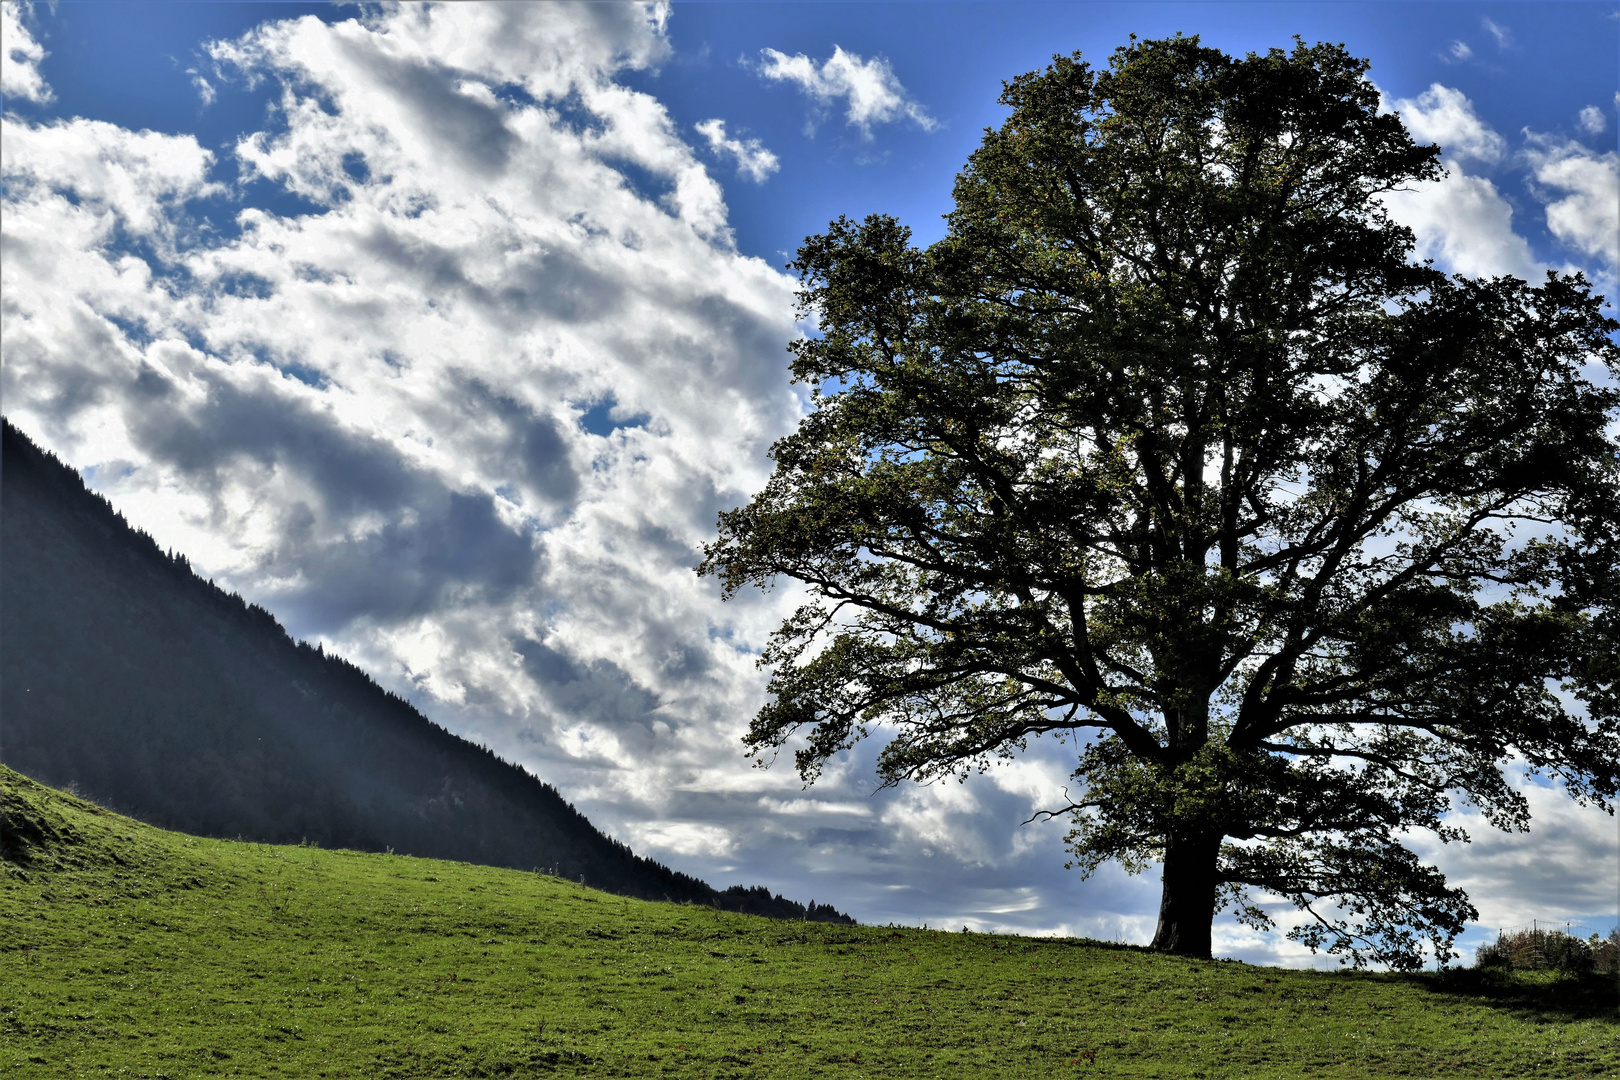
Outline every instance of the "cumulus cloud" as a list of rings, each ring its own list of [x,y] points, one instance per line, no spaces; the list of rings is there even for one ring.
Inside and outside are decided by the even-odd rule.
[[[1462,161],[1511,169],[1510,177],[1527,185],[1520,190],[1544,207],[1547,230],[1576,261],[1564,261],[1563,270],[1581,269],[1603,290],[1612,291],[1620,258],[1620,156],[1611,150],[1602,154],[1568,138],[1525,130],[1521,150],[1509,155],[1507,142],[1479,117],[1472,102],[1461,91],[1435,83],[1419,97],[1385,103],[1399,114],[1416,139],[1440,142],[1449,159],[1443,177],[1383,197],[1390,215],[1416,233],[1418,257],[1432,259],[1447,271],[1473,276],[1510,274],[1530,280],[1539,279],[1549,263],[1535,256],[1528,241],[1514,229],[1515,206],[1496,181],[1464,172]],[[1604,123],[1603,115],[1595,106],[1582,111],[1583,122]]]
[[[1449,156],[1456,158],[1470,158],[1486,164],[1497,163],[1506,155],[1507,147],[1505,140],[1478,117],[1471,102],[1461,91],[1435,83],[1415,99],[1398,99],[1393,104],[1416,141],[1438,143]]]
[[[1577,124],[1581,131],[1590,135],[1597,135],[1606,130],[1607,120],[1603,110],[1596,105],[1583,107],[1578,114]]]
[[[1577,805],[1560,788],[1520,772],[1510,778],[1527,800],[1532,818],[1528,835],[1504,833],[1491,827],[1476,810],[1466,809],[1452,816],[1472,837],[1467,845],[1446,845],[1420,840],[1415,849],[1438,865],[1453,883],[1465,889],[1480,912],[1479,923],[1488,928],[1508,927],[1543,920],[1566,920],[1612,911],[1620,889],[1620,842],[1613,817],[1594,807]],[[1590,873],[1570,873],[1570,867],[1590,868]]]
[[[774,49],[763,49],[757,70],[763,78],[795,84],[820,107],[829,108],[843,100],[846,122],[860,131],[863,138],[870,139],[872,125],[908,119],[926,131],[934,130],[937,124],[920,105],[910,99],[885,58],[876,56],[868,61],[835,45],[833,56],[819,64],[804,54],[788,55]]]
[[[1453,165],[1439,180],[1412,185],[1410,189],[1385,195],[1384,202],[1392,217],[1415,232],[1418,257],[1433,259],[1446,271],[1472,276],[1514,275],[1529,280],[1539,277],[1540,267],[1527,241],[1513,229],[1513,208],[1490,179],[1465,175]]]
[[[1534,181],[1545,204],[1547,228],[1567,247],[1583,256],[1603,260],[1612,272],[1620,263],[1620,155],[1613,151],[1599,154],[1576,142],[1542,137],[1532,139],[1525,153]]]
[[[21,98],[39,103],[48,103],[54,95],[39,72],[38,65],[48,55],[29,30],[27,23],[32,18],[32,5],[24,0],[5,0],[0,5],[0,95]]]
[[[7,123],[0,132],[5,149],[7,181],[18,186],[14,198],[23,205],[49,205],[60,212],[63,204],[57,201],[70,193],[78,203],[70,217],[92,230],[82,238],[104,242],[120,227],[171,252],[183,225],[178,210],[188,200],[222,192],[224,188],[208,179],[215,157],[189,136],[170,136],[148,131],[132,132],[107,122],[78,119],[35,125]],[[7,233],[26,243],[31,220],[25,217],[8,221]]]
[[[723,119],[710,119],[695,125],[695,129],[708,141],[710,147],[717,155],[735,159],[740,174],[745,175],[757,183],[762,183],[779,168],[779,159],[756,138],[738,139],[728,136]]]
[[[1465,160],[1492,166],[1508,160],[1508,143],[1479,117],[1471,101],[1461,91],[1436,83],[1416,98],[1386,101],[1383,107],[1397,112],[1416,140],[1438,142],[1449,159],[1441,179],[1414,184],[1383,196],[1383,204],[1394,219],[1415,232],[1417,258],[1434,260],[1445,271],[1472,276],[1510,274],[1528,279],[1540,277],[1541,267],[1525,238],[1513,229],[1513,206],[1492,180],[1463,172],[1460,162]]]
[[[274,213],[214,179],[220,163],[191,136],[128,131],[100,121],[4,122],[4,395],[9,416],[79,467],[91,467],[122,510],[217,579],[272,607],[296,631],[343,650],[453,726],[537,768],[622,834],[660,815],[673,790],[737,772],[750,818],[761,794],[798,783],[746,769],[734,730],[759,693],[750,651],[790,598],[719,607],[712,586],[690,572],[719,508],[742,502],[769,475],[765,449],[795,421],[802,406],[786,375],[785,346],[795,335],[791,279],[734,249],[720,189],[658,101],[624,87],[615,76],[665,55],[661,6],[562,4],[386,7],[333,25],[311,17],[274,22],[210,50],[222,74],[269,88],[277,112],[270,130],[245,133],[232,150],[244,174],[307,199],[308,213]],[[706,828],[725,828],[726,810],[709,806]],[[693,848],[669,832],[662,854]],[[204,213],[235,214],[212,228]]]

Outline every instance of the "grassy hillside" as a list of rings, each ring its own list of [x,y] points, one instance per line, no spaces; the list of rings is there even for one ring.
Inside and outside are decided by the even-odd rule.
[[[443,1076],[898,1077],[1620,1077],[1620,1026],[1614,982],[1503,984],[1474,979],[1313,973],[1194,962],[1090,942],[774,921],[696,907],[629,900],[542,875],[406,857],[207,840],[152,829],[0,769],[4,867],[0,872],[0,1073],[10,1077],[436,1077]]]

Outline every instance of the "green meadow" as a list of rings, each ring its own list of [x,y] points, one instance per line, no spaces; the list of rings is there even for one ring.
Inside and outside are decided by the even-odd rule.
[[[1470,971],[1406,976],[1266,969],[1230,962],[1200,963],[1092,941],[773,921],[696,907],[628,900],[545,875],[395,856],[201,839],[148,827],[0,768],[5,865],[0,874],[0,1074],[9,1077],[536,1077],[848,1078],[1107,1077],[1620,1077],[1620,1023],[1614,979],[1488,978]]]

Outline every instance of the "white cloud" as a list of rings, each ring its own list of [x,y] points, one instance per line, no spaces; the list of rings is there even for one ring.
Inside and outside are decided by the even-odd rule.
[[[1455,40],[1450,44],[1448,52],[1451,59],[1459,62],[1471,59],[1473,55],[1473,51],[1471,47],[1465,43],[1459,40]]]
[[[1497,23],[1487,16],[1481,18],[1481,26],[1492,36],[1498,48],[1503,49],[1511,47],[1514,42],[1511,30],[1507,27]]]
[[[211,105],[216,99],[216,91],[207,78],[195,69],[187,69],[187,74],[192,75],[192,85],[197,91],[199,97],[204,107]]]
[[[713,151],[718,155],[732,157],[737,163],[739,173],[746,175],[756,183],[762,183],[779,168],[779,161],[776,155],[764,147],[759,140],[754,138],[742,139],[731,138],[726,133],[724,121],[719,119],[710,119],[695,125],[696,130],[705,137]]]
[[[873,812],[870,806],[849,802],[833,802],[809,798],[777,799],[762,796],[759,800],[759,806],[775,814],[798,815],[838,815],[860,817],[871,817]]]
[[[77,120],[38,125],[7,123],[0,132],[4,147],[6,178],[20,188],[13,198],[51,204],[59,211],[65,209],[60,201],[69,191],[79,203],[68,216],[80,222],[95,222],[96,236],[104,241],[115,224],[172,248],[179,226],[175,210],[184,201],[222,192],[223,187],[206,179],[215,159],[190,136],[169,136],[149,131],[131,132],[103,121]],[[7,221],[7,232],[20,239],[33,219],[24,216]]]
[[[4,122],[3,393],[9,417],[78,467],[102,466],[103,490],[133,519],[222,583],[272,607],[295,631],[339,648],[454,728],[534,767],[621,835],[694,799],[704,830],[758,817],[760,794],[799,789],[793,776],[749,771],[737,743],[739,721],[759,698],[752,653],[794,593],[724,606],[691,569],[720,509],[744,501],[769,475],[765,451],[801,414],[784,347],[795,335],[792,280],[733,248],[720,189],[659,103],[614,78],[664,55],[660,7],[548,4],[386,8],[334,25],[311,17],[274,23],[212,50],[224,73],[277,88],[277,133],[247,133],[235,147],[244,172],[304,196],[316,211],[287,217],[249,205],[214,232],[193,220],[213,195],[213,157],[190,137],[131,132],[99,121]],[[647,835],[656,855],[721,848],[703,831]],[[745,790],[703,803],[734,776]]]
[[[1479,117],[1471,101],[1460,91],[1435,83],[1415,99],[1386,100],[1382,107],[1396,111],[1418,142],[1437,141],[1450,159],[1440,179],[1413,184],[1381,198],[1392,218],[1415,232],[1417,259],[1433,259],[1444,271],[1472,276],[1513,275],[1533,281],[1543,270],[1526,239],[1513,230],[1514,208],[1492,180],[1463,173],[1459,159],[1498,165],[1507,159],[1507,142]]]
[[[47,54],[28,29],[26,22],[32,15],[32,5],[24,0],[4,0],[0,5],[0,95],[18,97],[38,103],[48,103],[54,96],[37,67]]]
[[[1578,115],[1577,123],[1580,130],[1589,135],[1597,135],[1606,130],[1607,122],[1605,114],[1601,108],[1595,105],[1583,107]]]
[[[651,848],[675,853],[679,855],[723,858],[732,852],[736,845],[734,838],[728,830],[713,825],[685,822],[646,822],[634,830],[638,846],[644,850]]]
[[[1437,142],[1448,155],[1458,158],[1471,158],[1487,164],[1497,163],[1506,155],[1506,141],[1478,117],[1471,102],[1461,91],[1435,83],[1415,99],[1398,99],[1393,104],[1417,142]]]
[[[664,55],[658,23],[625,5],[394,7],[334,25],[310,18],[275,23],[212,49],[223,78],[258,79],[277,103],[271,132],[246,132],[234,148],[244,172],[313,202],[312,213],[282,215],[251,205],[251,187],[218,193],[215,159],[191,137],[130,132],[98,121],[5,122],[0,392],[11,420],[78,467],[94,467],[99,486],[127,516],[221,583],[267,605],[294,629],[352,658],[442,722],[556,783],[594,822],[648,854],[723,885],[739,881],[833,903],[871,921],[969,920],[983,928],[1111,933],[1153,907],[1153,883],[1106,874],[1084,887],[1062,867],[1061,825],[1017,826],[1067,766],[1030,764],[960,787],[873,792],[872,747],[835,764],[810,794],[789,768],[750,770],[738,737],[764,694],[755,651],[802,594],[790,587],[720,605],[714,584],[691,573],[720,509],[743,503],[770,475],[766,449],[802,415],[787,369],[795,282],[731,246],[720,190],[658,101],[623,87],[616,74]],[[210,231],[194,215],[209,210],[236,216]],[[1069,911],[1110,912],[1070,923]]]
[[[1386,102],[1385,107],[1398,111],[1416,139],[1438,141],[1451,159],[1441,180],[1423,183],[1383,197],[1391,216],[1415,231],[1418,258],[1432,258],[1447,271],[1473,276],[1508,274],[1536,281],[1543,273],[1547,262],[1535,257],[1528,241],[1513,229],[1514,207],[1494,181],[1465,173],[1457,161],[1470,160],[1490,165],[1510,164],[1518,177],[1528,171],[1528,193],[1545,206],[1547,230],[1586,265],[1565,264],[1564,270],[1583,269],[1602,291],[1612,291],[1620,258],[1620,156],[1611,151],[1600,154],[1570,139],[1524,131],[1525,148],[1510,159],[1506,141],[1479,117],[1472,102],[1458,90],[1434,83],[1419,97]],[[1583,123],[1603,124],[1602,112],[1591,106],[1582,111]]]
[[[1393,219],[1413,230],[1417,243],[1417,258],[1432,258],[1445,270],[1470,276],[1514,275],[1531,281],[1540,275],[1540,266],[1525,239],[1512,230],[1513,208],[1490,180],[1466,175],[1452,165],[1439,180],[1414,184],[1408,189],[1387,195],[1382,199]]]
[[[758,67],[759,74],[766,79],[794,83],[820,106],[829,107],[841,99],[845,102],[845,117],[848,124],[859,129],[864,138],[871,139],[871,125],[909,119],[927,132],[934,130],[937,124],[919,104],[910,100],[886,59],[877,56],[867,61],[836,46],[832,56],[819,64],[804,54],[787,55],[770,47],[761,51],[762,60]]]
[[[1532,136],[1525,153],[1538,194],[1546,204],[1546,222],[1549,230],[1567,247],[1589,258],[1605,260],[1611,272],[1620,265],[1620,155],[1611,150],[1601,155],[1574,141]]]
[[[1491,827],[1476,811],[1468,810],[1453,815],[1453,820],[1470,833],[1471,843],[1446,845],[1427,840],[1414,844],[1414,850],[1440,867],[1454,885],[1464,888],[1480,913],[1479,924],[1491,930],[1543,920],[1579,919],[1612,913],[1620,887],[1620,843],[1614,818],[1597,808],[1577,805],[1560,788],[1516,774],[1509,777],[1528,801],[1532,821],[1528,835],[1503,833]],[[1571,873],[1571,867],[1583,868],[1581,873]]]
[[[988,807],[980,800],[979,791],[949,780],[926,785],[912,784],[902,787],[884,809],[881,819],[909,846],[923,852],[925,856],[947,855],[955,861],[977,866],[986,866],[996,861],[999,853],[995,838],[978,825],[986,818]]]

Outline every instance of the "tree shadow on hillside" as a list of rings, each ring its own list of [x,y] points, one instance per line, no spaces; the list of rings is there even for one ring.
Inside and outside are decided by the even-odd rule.
[[[1460,1003],[1485,1006],[1507,1012],[1527,1020],[1563,1021],[1589,1019],[1607,1019],[1620,1025],[1620,979],[1613,973],[1599,973],[1565,977],[1547,973],[1504,973],[1474,969],[1455,969],[1414,977],[1417,984],[1439,997],[1449,997]]]

